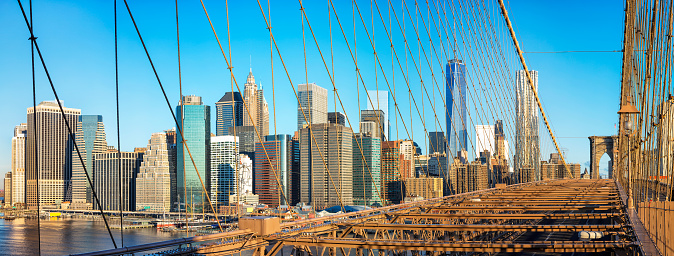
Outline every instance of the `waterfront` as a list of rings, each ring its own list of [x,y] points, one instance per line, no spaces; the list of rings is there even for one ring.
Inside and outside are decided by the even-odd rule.
[[[66,255],[114,248],[113,244],[102,220],[96,220],[72,218],[66,218],[55,220],[40,220],[41,255]],[[3,245],[0,255],[38,255],[38,240],[37,219],[18,218],[10,221],[0,219],[0,239]],[[184,237],[184,234],[158,231],[154,228],[124,229],[124,246],[128,246],[161,241],[177,238]],[[111,229],[118,245],[121,245],[120,229]]]

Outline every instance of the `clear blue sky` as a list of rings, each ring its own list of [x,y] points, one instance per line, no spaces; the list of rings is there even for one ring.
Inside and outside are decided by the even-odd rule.
[[[112,1],[38,1],[34,2],[35,33],[59,95],[67,107],[82,109],[82,114],[103,114],[109,145],[116,145],[114,82],[114,35]],[[621,53],[531,54],[525,55],[528,67],[539,71],[539,93],[557,137],[583,137],[559,139],[560,146],[568,150],[567,161],[585,164],[589,161],[589,142],[586,136],[614,134],[617,117],[621,60]],[[507,4],[519,40],[526,51],[607,50],[620,50],[622,46],[623,5],[621,1],[512,1]],[[175,126],[122,1],[118,2],[121,123],[122,150],[146,146],[151,133],[161,131]],[[14,126],[26,121],[26,109],[32,105],[29,34],[16,1],[0,1],[0,85],[5,99],[1,100],[0,149],[0,175],[10,170],[10,143]],[[214,109],[214,103],[231,88],[229,73],[199,1],[179,1],[180,15],[183,93],[203,96],[203,101]],[[229,8],[234,74],[241,87],[251,66],[258,83],[263,85],[272,116],[272,80],[270,64],[269,36],[257,3],[253,1],[231,1]],[[175,31],[175,8],[172,1],[132,1],[130,5],[160,76],[174,107],[179,98]],[[299,3],[292,1],[273,1],[271,13],[273,30],[294,84],[305,83]],[[344,41],[332,16],[336,84],[354,126],[358,115],[354,67]],[[274,78],[278,133],[293,134],[296,124],[296,101],[288,80],[275,53]],[[329,63],[328,4],[324,1],[306,1],[305,6],[321,47]],[[308,80],[332,91],[330,82],[307,27]],[[372,51],[360,26],[358,32],[358,60],[370,90],[374,85]],[[205,4],[226,50],[227,36],[224,1],[206,0]],[[37,66],[37,102],[54,99],[38,59]],[[350,2],[335,1],[337,12],[351,41],[353,37]],[[375,20],[378,50],[389,56],[389,46],[380,24]],[[417,116],[413,126],[415,140],[423,146],[422,129]],[[358,3],[366,21],[370,20],[369,0]],[[396,77],[396,89],[407,90],[398,73]],[[409,113],[408,96],[402,96],[399,103]],[[382,57],[382,64],[390,69],[390,57]],[[386,87],[379,73],[379,88]],[[332,94],[329,101],[330,111],[334,109]],[[432,123],[432,112],[424,117]],[[400,126],[400,138],[407,137]],[[402,54],[403,48],[398,44],[396,49]],[[380,7],[385,8],[385,1],[379,1]]]

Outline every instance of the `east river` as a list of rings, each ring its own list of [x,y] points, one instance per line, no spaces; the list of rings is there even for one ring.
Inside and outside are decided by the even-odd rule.
[[[72,218],[67,218],[56,220],[40,220],[40,239],[38,239],[37,219],[18,218],[14,220],[0,219],[0,242],[2,246],[0,255],[38,255],[38,240],[42,255],[64,255],[88,252],[115,248],[102,220],[96,220]],[[128,246],[163,241],[182,237],[186,234],[158,231],[154,228],[124,229],[124,246]],[[121,238],[120,229],[111,229],[119,247],[121,244]]]

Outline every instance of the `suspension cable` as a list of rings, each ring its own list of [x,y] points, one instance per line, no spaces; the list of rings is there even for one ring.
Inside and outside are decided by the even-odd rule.
[[[30,27],[31,37],[28,39],[31,40],[31,59],[32,81],[33,113],[33,124],[34,160],[34,164],[36,172],[36,179],[37,187],[36,185],[37,211],[37,233],[38,243],[37,247],[38,251],[38,255],[41,255],[41,236],[40,213],[40,195],[39,191],[40,185],[40,172],[38,166],[38,153],[37,126],[36,103],[36,88],[35,71],[34,42],[37,38],[33,34],[33,25],[32,4],[32,0],[29,0]],[[29,201],[25,200],[23,201],[27,203]],[[21,5],[20,0],[18,5]],[[24,191],[28,191],[26,188]]]
[[[175,123],[178,125],[179,123],[166,94],[163,86],[160,80],[157,72],[152,61],[146,46],[131,12],[127,1],[124,0],[127,10],[141,42],[152,68],[159,85],[161,89],[168,106],[170,110]],[[202,191],[206,191],[203,181],[199,172],[188,145],[184,143],[183,144],[189,155],[194,168],[196,172],[202,187]],[[210,199],[209,193],[205,193],[206,197],[209,204],[216,218],[219,227],[221,231],[224,231],[220,223],[219,219]],[[177,129],[181,139],[184,138],[182,127],[178,127]]]
[[[119,203],[120,225],[120,235],[121,247],[124,247],[124,239],[123,216],[123,210],[124,206],[123,199],[123,186],[121,155],[120,125],[119,102],[119,80],[118,57],[118,50],[117,27],[117,0],[114,0],[114,30],[115,62],[115,86],[116,108],[116,117],[117,139],[117,146],[118,150],[117,157],[117,163],[119,179]],[[132,211],[136,209],[128,209]]]
[[[227,66],[230,71],[230,77],[240,94],[241,90],[236,80],[232,71],[233,67],[231,63],[230,59],[228,59],[221,44],[218,36],[210,19],[210,17],[206,8],[201,0],[202,7],[211,27],[212,31],[227,65]],[[258,129],[256,122],[252,122],[253,118],[251,112],[244,98],[243,100],[244,112],[248,113],[248,118],[250,118],[255,133],[259,141],[263,141],[262,138],[261,133]],[[281,183],[279,179],[280,175],[276,175],[277,171],[271,163],[271,158],[264,144],[265,143],[260,143],[267,159],[269,163],[275,178],[278,186],[281,187]],[[287,203],[289,202],[288,197],[285,193],[283,189],[280,189],[281,194]],[[269,24],[267,27],[271,30]],[[231,59],[231,53],[230,56]]]
[[[178,68],[179,96],[179,102],[182,101],[183,96],[182,89],[181,63],[180,46],[179,20],[178,4],[177,0],[175,0],[176,18],[176,36],[177,46]],[[189,226],[187,205],[187,187],[186,178],[183,178],[183,185],[185,212],[185,227],[186,237],[189,237]],[[183,177],[187,177],[186,176],[185,161],[181,161],[183,173]],[[180,205],[180,200],[178,200],[178,212],[182,211],[182,207]],[[181,118],[180,126],[183,127],[184,125],[184,119]],[[179,142],[184,152],[184,141]],[[174,150],[176,150],[175,154],[177,155],[177,144]],[[177,166],[175,166],[176,170],[176,177],[177,175]],[[178,194],[178,190],[176,188],[176,194]],[[175,142],[177,143],[177,137]],[[181,195],[176,195],[179,197]]]
[[[503,0],[498,0],[501,8],[502,14],[507,24],[512,38],[520,59],[522,65],[525,71],[528,83],[533,93],[537,103],[545,124],[547,129],[558,152],[560,152],[560,157],[565,169],[569,173],[570,177],[574,177],[574,174],[570,170],[567,165],[563,155],[560,150],[558,144],[548,121],[540,101],[536,88],[534,87],[532,79],[525,62],[522,51],[517,40],[511,23],[504,5]]]
[[[20,1],[21,0],[17,0],[18,3],[23,15],[27,27],[31,34],[31,40],[34,47],[37,52],[44,70],[49,82],[59,108],[66,127],[71,141],[75,141],[74,135],[71,127],[65,114],[63,107],[59,98],[43,57],[38,44],[34,35],[32,26],[29,22],[24,9]],[[92,194],[94,197],[100,212],[102,216],[111,239],[116,249],[117,246],[105,216],[96,192],[92,188]],[[73,143],[85,173],[90,186],[93,188],[93,184],[84,164],[79,148],[76,143]],[[36,119],[37,109],[35,107],[33,110],[34,122]],[[39,192],[38,194],[38,200],[37,204],[40,205],[39,198]],[[37,174],[39,178],[39,169]],[[35,149],[37,153],[37,146]],[[39,210],[38,212],[38,218],[39,216]],[[39,189],[39,182],[38,184],[37,183]],[[36,127],[34,130],[36,131]],[[37,171],[37,165],[36,168]]]

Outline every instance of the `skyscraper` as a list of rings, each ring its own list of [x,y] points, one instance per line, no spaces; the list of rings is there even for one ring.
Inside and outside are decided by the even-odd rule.
[[[297,130],[301,130],[307,124],[319,124],[328,123],[327,109],[328,97],[327,90],[313,83],[303,84],[298,85],[298,98],[299,96],[297,119]]]
[[[351,128],[335,124],[320,123],[300,130],[301,180],[301,201],[312,205],[316,209],[322,209],[340,204],[347,205],[353,204],[352,193],[353,177],[352,154],[353,148],[352,141],[353,135]]]
[[[252,155],[255,151],[255,143],[259,142],[259,138],[255,131],[255,126],[238,126],[234,127],[229,127],[229,135],[238,137],[239,145],[239,152],[240,152]],[[263,137],[265,136],[260,136]]]
[[[12,176],[11,195],[8,195],[6,190],[5,194],[6,199],[11,196],[11,200],[12,204],[25,204],[25,156],[26,152],[25,145],[26,147],[27,123],[23,123],[16,126],[14,132],[11,148],[12,152],[11,167]]]
[[[243,108],[243,126],[256,126],[260,136],[266,136],[269,132],[269,118],[268,105],[265,99],[262,87],[257,85],[251,69],[247,77],[244,90],[244,98],[246,107]]]
[[[73,149],[73,142],[70,138],[65,120],[67,120],[73,133],[77,132],[77,122],[82,110],[64,107],[65,119],[62,117],[57,101],[43,101],[35,109],[31,107],[27,109],[27,130],[26,153],[26,194],[27,206],[32,209],[36,208],[38,203],[38,196],[37,192],[39,186],[39,203],[51,205],[69,200],[68,189],[71,183],[72,163],[70,155]],[[35,114],[37,125],[32,121]],[[37,140],[37,148],[34,147]]]
[[[474,161],[469,164],[462,163],[459,158],[454,158],[453,162],[450,166],[449,177],[449,183],[453,190],[450,194],[458,194],[487,189],[489,185],[488,180],[488,164],[483,164],[479,161]]]
[[[259,202],[271,206],[287,205],[290,198],[292,158],[291,135],[267,135],[264,142],[260,142],[256,143],[255,152],[254,177],[254,194],[259,195]]]
[[[93,154],[94,164],[94,190],[99,200],[103,210],[126,211],[131,211],[136,209],[136,179],[143,157],[143,153],[129,152],[120,152],[114,148],[108,150],[104,153],[97,153]],[[99,209],[97,204],[93,204],[95,209]],[[118,166],[121,162],[121,168]],[[121,179],[120,176],[120,169],[121,171]]]
[[[369,132],[372,131],[372,136],[378,136],[382,141],[386,141],[388,137],[387,138],[386,125],[386,118],[384,110],[360,110],[360,116],[361,128],[363,125],[363,123],[370,122],[374,123],[374,127],[377,135],[373,135],[376,133],[372,129],[370,124],[365,124],[365,132]]]
[[[105,153],[107,146],[106,135],[104,129],[103,119],[101,115],[81,115],[77,124],[77,131],[75,134],[75,141],[79,148],[82,161],[80,161],[77,151],[73,150],[71,153],[73,167],[72,176],[72,207],[76,209],[91,209],[94,202],[91,187],[86,177],[87,172],[93,183],[94,162],[93,155],[97,153]]]
[[[291,165],[290,174],[291,178],[290,191],[290,197],[291,205],[297,205],[297,203],[301,202],[301,175],[300,164],[301,160],[300,153],[301,153],[299,140],[300,138],[299,131],[295,131],[290,143],[291,147]]]
[[[238,137],[234,136],[216,136],[211,138],[210,148],[211,146],[211,155],[210,196],[214,207],[218,208],[222,205],[229,205],[229,196],[237,193],[237,164],[239,156],[239,152]]]
[[[244,119],[244,113],[243,98],[239,92],[227,92],[216,104],[217,119],[216,120],[216,136],[225,136],[229,134],[229,127],[238,126],[242,126]]]
[[[383,204],[380,197],[381,179],[381,141],[379,137],[373,137],[361,134],[357,134],[353,140],[353,200],[355,205],[364,205],[369,206],[376,203]]]
[[[428,158],[427,169],[427,173],[421,173],[429,176],[440,177],[445,177],[448,169],[447,159],[446,154],[442,153],[437,153],[437,152],[427,156]]]
[[[506,139],[505,141],[505,136],[503,124],[502,120],[496,120],[494,127],[494,142],[495,146],[494,151],[494,157],[498,159],[503,159],[507,160],[508,158],[508,145]]]
[[[4,185],[4,206],[7,207],[11,207],[12,205],[12,173],[11,171],[6,173],[5,172]]]
[[[526,72],[523,70],[516,71],[516,145],[514,166],[516,174],[519,178],[518,182],[530,182],[540,179],[540,159],[539,136],[539,120],[538,109],[534,94],[527,80]],[[530,73],[534,89],[537,90],[538,86],[538,71],[531,70]]]
[[[446,67],[446,82],[447,80],[446,96],[447,100],[446,105],[446,121],[448,144],[448,149],[450,158],[458,155],[458,152],[464,149],[468,150],[467,119],[466,96],[466,66],[461,60],[455,59],[451,59]]]
[[[429,135],[429,148],[428,152],[431,154],[436,152],[441,153],[445,153],[446,151],[447,143],[444,132],[440,131],[441,132],[430,132]]]
[[[495,131],[494,126],[490,125],[475,125],[475,156],[479,156],[481,152],[488,151],[491,153],[495,153]]]
[[[168,156],[169,162],[170,184],[170,198],[171,210],[177,209],[178,203],[177,180],[177,143],[176,128],[171,129],[163,131],[166,135]]]
[[[406,180],[405,196],[407,197],[420,196],[426,199],[441,197],[443,196],[443,179],[435,177],[427,177],[423,177],[415,178],[410,178]]]
[[[179,125],[184,137],[183,139],[178,132],[177,156],[178,160],[177,171],[177,180],[178,194],[181,204],[186,203],[189,211],[201,212],[204,206],[208,206],[208,202],[204,194],[210,192],[210,142],[211,138],[210,119],[210,107],[202,104],[201,97],[195,96],[184,96],[177,108],[177,116],[181,118]],[[192,158],[191,158],[187,151],[189,146]]]
[[[504,128],[502,120],[496,120],[494,127],[494,145],[495,143],[494,156],[495,160],[492,166],[492,175],[491,184],[494,185],[498,183],[503,183],[507,184],[511,183],[510,179],[509,166],[508,162],[509,158],[509,153],[508,142],[505,138]]]
[[[402,185],[400,172],[400,168],[403,162],[403,157],[400,153],[400,148],[399,141],[383,141],[381,148],[381,191],[384,203],[384,205],[399,203],[402,199]]]
[[[260,86],[257,93],[258,103],[258,117],[257,126],[260,127],[261,132],[260,136],[265,136],[269,134],[269,113],[268,104],[265,98],[264,97],[263,89],[261,85]]]
[[[382,142],[381,151],[381,177],[382,197],[385,204],[396,204],[402,201],[404,192],[403,183],[406,178],[415,177],[414,169],[414,151],[415,153],[413,142],[409,140],[398,140],[394,141],[386,141]]]
[[[143,210],[159,212],[163,212],[170,211],[171,207],[171,178],[169,152],[167,135],[164,131],[157,133],[153,133],[148,143],[147,149],[144,154],[136,180],[136,210]]]
[[[383,125],[383,134],[386,139],[390,139],[390,118],[389,114],[391,113],[390,104],[389,106],[390,96],[388,90],[367,90],[372,104],[370,104],[370,100],[366,100],[366,105],[368,110],[379,110],[383,111],[383,117],[381,121]]]
[[[346,117],[343,113],[339,112],[329,112],[328,115],[328,119],[329,123],[333,123],[338,124],[345,126]]]
[[[404,163],[401,167],[400,173],[403,178],[410,178],[415,177],[415,168],[414,157],[417,152],[417,146],[414,141],[408,140],[401,140],[400,145],[400,152],[403,156]]]

